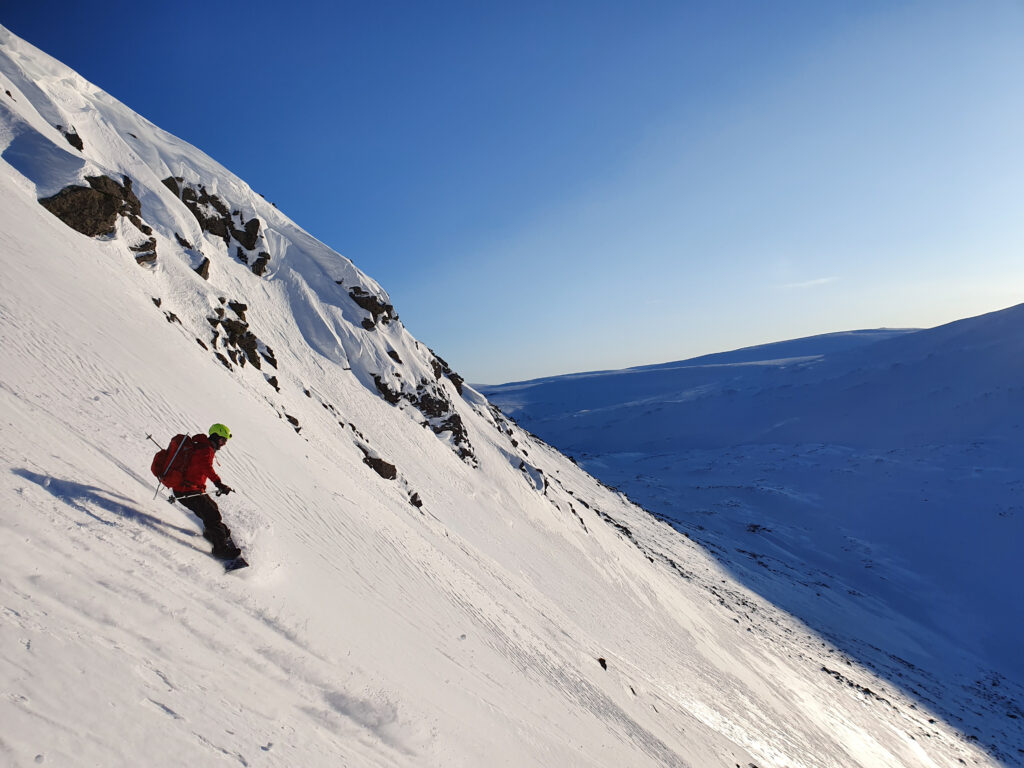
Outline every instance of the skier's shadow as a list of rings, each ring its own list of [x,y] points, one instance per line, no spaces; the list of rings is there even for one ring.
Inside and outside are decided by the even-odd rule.
[[[118,525],[115,521],[109,520],[94,512],[92,508],[97,508],[113,514],[125,520],[130,520],[143,525],[163,535],[171,537],[169,531],[190,536],[198,535],[196,529],[178,526],[146,513],[124,503],[132,501],[128,498],[100,488],[33,472],[22,468],[13,468],[12,473],[34,483],[70,507],[105,525]]]

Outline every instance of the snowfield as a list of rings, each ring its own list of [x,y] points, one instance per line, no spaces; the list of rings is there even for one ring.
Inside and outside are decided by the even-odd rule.
[[[1024,761],[1024,661],[1024,597],[1019,582],[1020,545],[1024,538],[1024,451],[1021,446],[1024,392],[1020,361],[1024,355],[1024,305],[924,331],[884,330],[825,335],[656,366],[567,376],[484,388],[489,397],[524,426],[575,457],[581,465],[699,543],[746,586],[819,631],[842,650],[960,728],[1010,765]]]
[[[1010,764],[1019,755],[996,751],[929,704],[756,592],[689,537],[643,510],[510,421],[404,328],[382,287],[310,235],[204,153],[170,136],[45,54],[0,27],[0,340],[0,542],[0,763],[12,766],[603,766],[882,767]],[[149,434],[164,445],[176,432],[204,430],[213,422],[227,423],[235,436],[218,456],[220,476],[237,491],[218,502],[252,566],[225,576],[189,512],[154,495]],[[100,232],[87,236],[64,222],[77,214]],[[62,218],[39,203],[64,191]]]

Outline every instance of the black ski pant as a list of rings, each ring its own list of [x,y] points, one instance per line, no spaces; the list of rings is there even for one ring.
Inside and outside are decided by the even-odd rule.
[[[230,530],[222,521],[218,506],[207,494],[192,495],[192,492],[187,492],[179,496],[175,493],[180,503],[191,511],[203,521],[204,527],[203,536],[214,546],[214,553],[234,547]]]

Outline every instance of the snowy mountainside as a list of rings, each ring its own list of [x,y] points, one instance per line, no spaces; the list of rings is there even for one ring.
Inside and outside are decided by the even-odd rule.
[[[403,327],[382,286],[308,234],[214,160],[154,126],[47,55],[0,28],[0,330],[4,359],[0,372],[0,541],[0,757],[5,765],[479,766],[901,766],[996,765],[994,758],[925,706],[734,580],[695,545],[508,420]],[[216,420],[230,425],[235,437],[218,456],[220,475],[237,491],[218,502],[253,567],[228,576],[210,556],[194,517],[154,496],[148,432],[164,443],[174,432],[200,430]]]
[[[1024,305],[922,331],[861,331],[842,339],[833,334],[657,366],[569,376],[483,388],[488,397],[527,428],[576,458],[580,464],[701,544],[747,586],[825,634],[847,652],[931,706],[1003,757],[1021,758],[1024,673],[1019,648],[1024,639],[1024,601],[1017,577],[1020,541],[1024,540],[1024,449],[1020,446],[1024,393],[1020,362],[1024,349]]]

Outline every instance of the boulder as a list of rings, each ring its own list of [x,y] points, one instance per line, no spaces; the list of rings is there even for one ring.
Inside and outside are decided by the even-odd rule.
[[[139,230],[148,235],[152,234],[152,230],[141,222],[141,204],[132,190],[131,178],[124,176],[122,185],[107,176],[94,176],[85,178],[90,186],[73,185],[66,187],[55,195],[39,200],[40,204],[70,227],[83,234],[93,237],[114,235],[116,228],[116,220],[119,215],[127,217]]]

